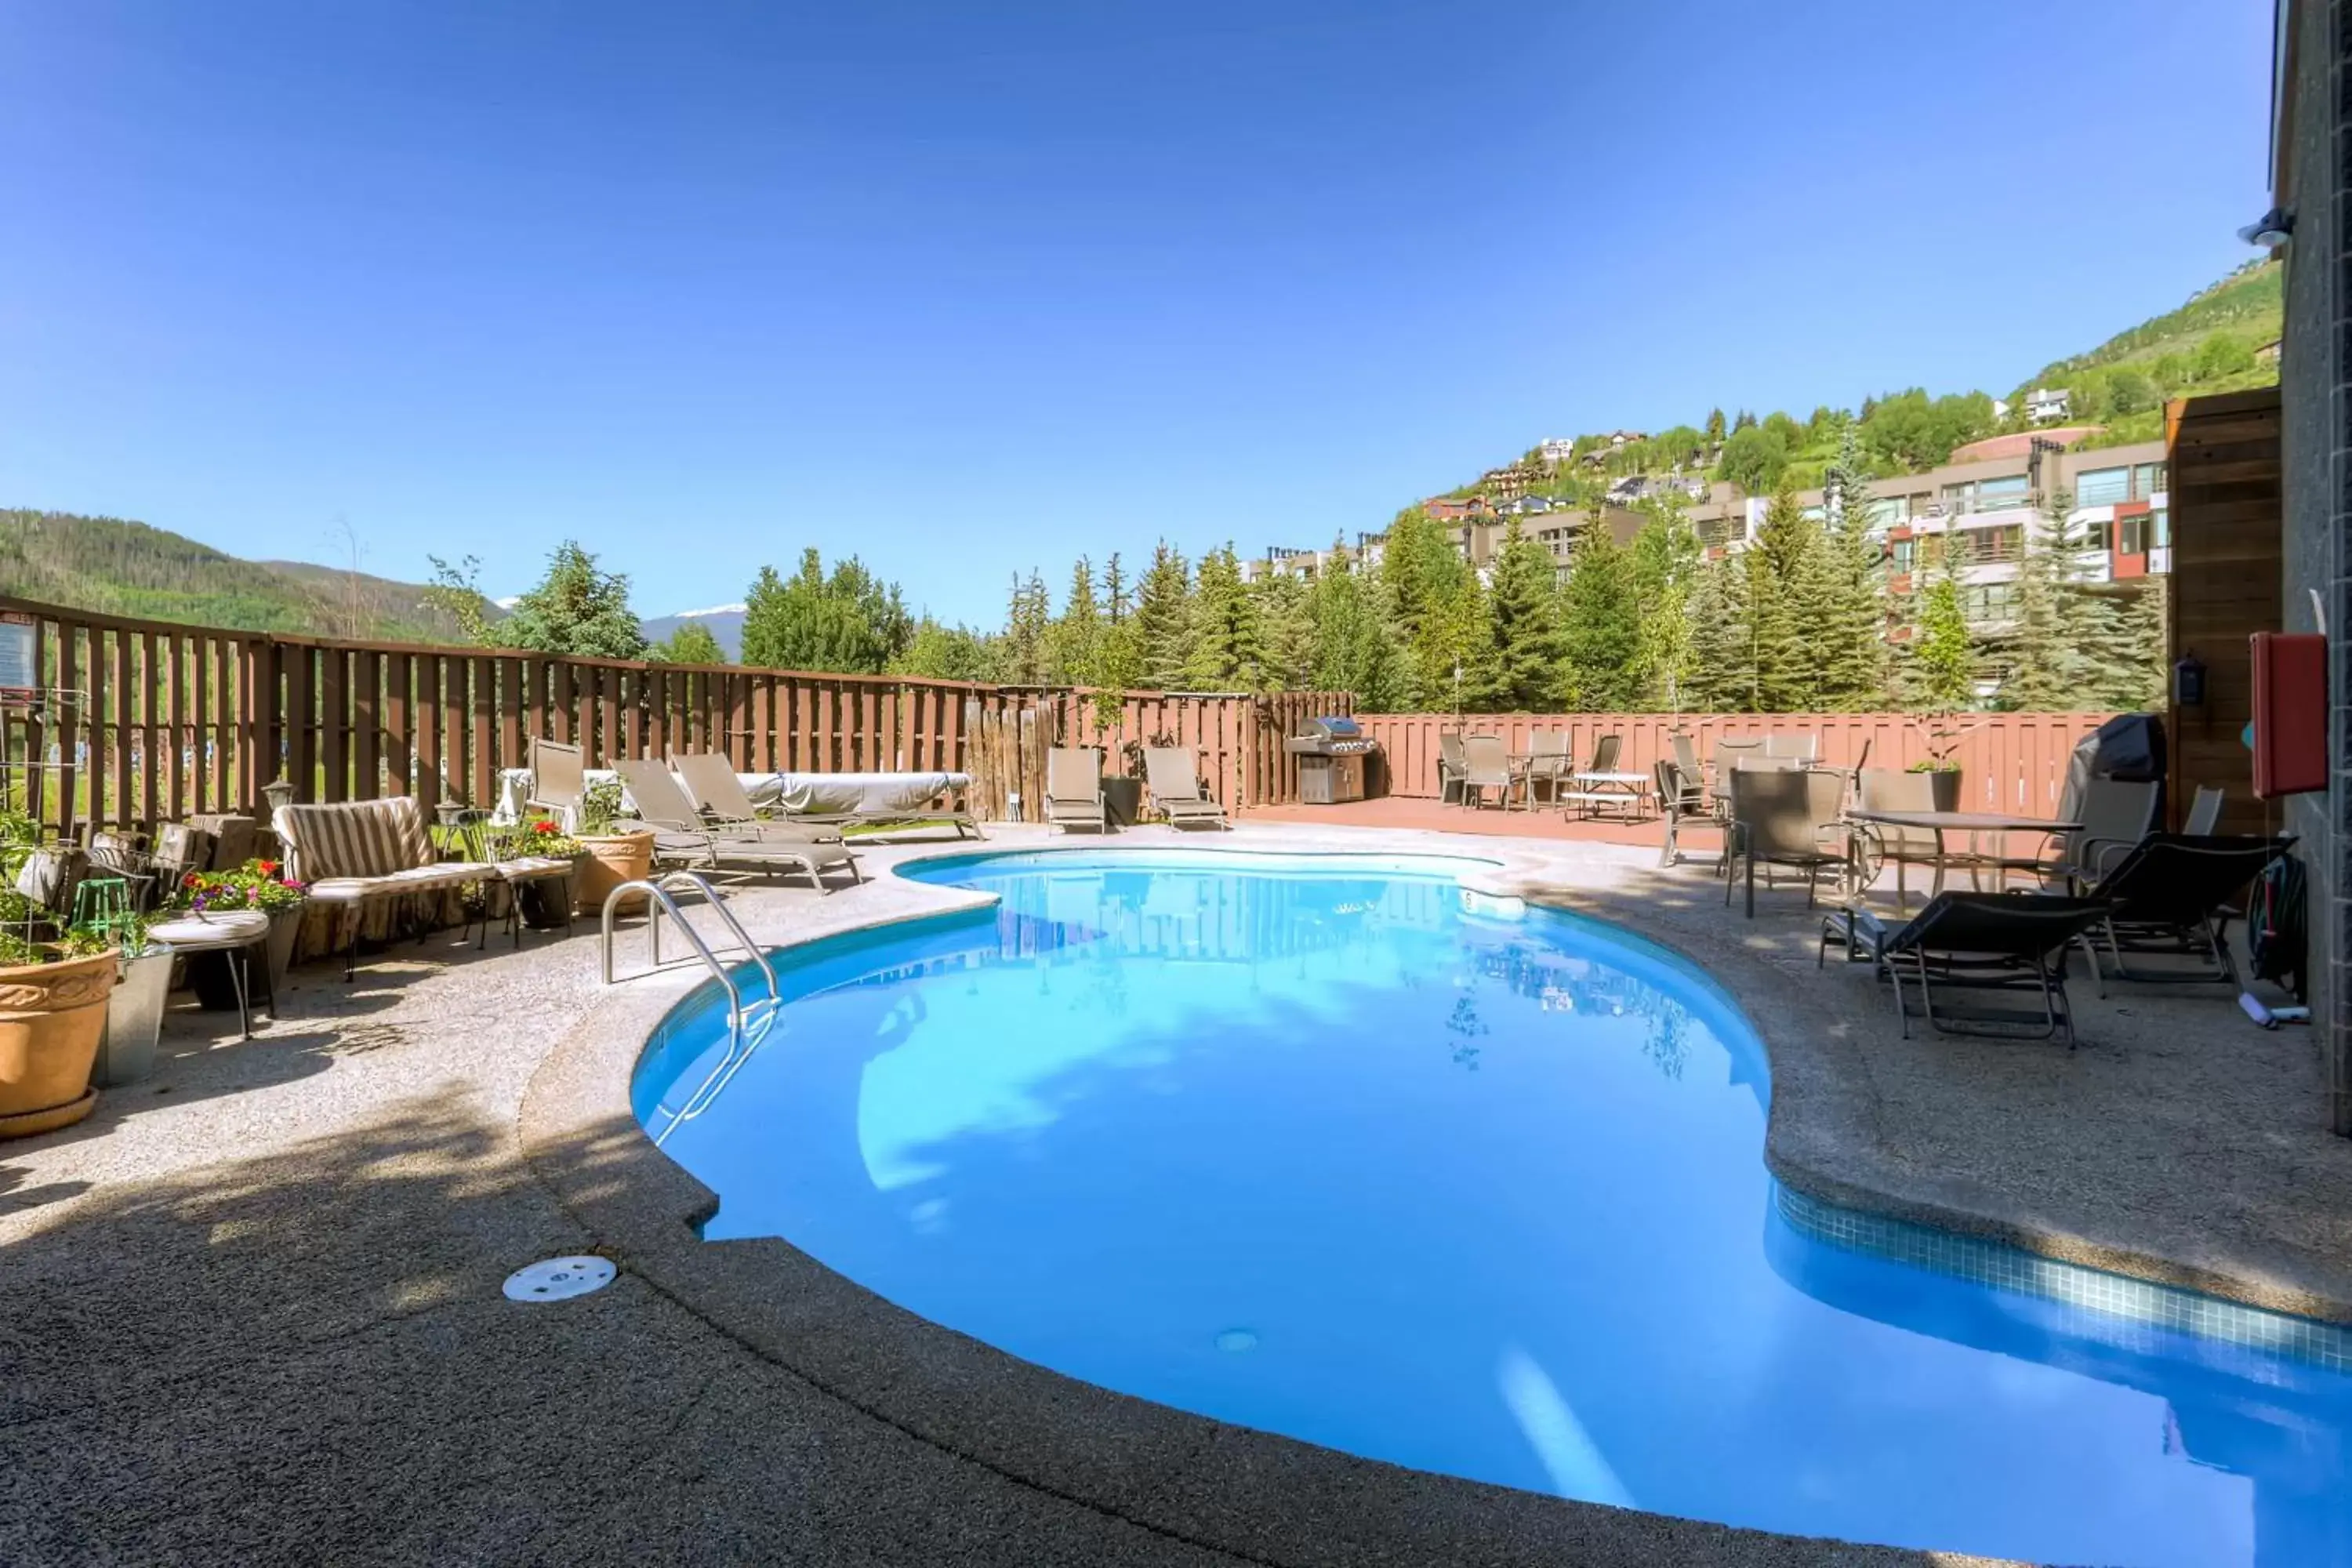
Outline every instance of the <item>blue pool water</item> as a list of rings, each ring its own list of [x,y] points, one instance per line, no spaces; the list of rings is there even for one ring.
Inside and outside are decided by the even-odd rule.
[[[1067,1374],[1195,1412],[1406,1465],[1580,1498],[1748,1526],[2048,1561],[2158,1564],[2352,1564],[2352,1377],[2317,1364],[1965,1280],[1813,1238],[1790,1225],[1761,1161],[1768,1086],[1761,1047],[1735,1006],[1691,966],[1611,926],[1466,895],[1444,865],[1068,852],[933,861],[918,875],[1002,895],[996,910],[797,949],[779,961],[787,1005],[702,1110],[677,1119],[727,1057],[723,1015],[709,1003],[681,1011],[647,1051],[633,1088],[640,1121],[721,1198],[710,1237],[777,1235],[912,1311]]]

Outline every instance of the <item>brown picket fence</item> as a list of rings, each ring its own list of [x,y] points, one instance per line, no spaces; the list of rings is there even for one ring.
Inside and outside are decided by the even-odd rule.
[[[1692,734],[1703,760],[1717,739],[1778,734],[1818,736],[1820,759],[1833,765],[1906,768],[1947,750],[1961,768],[1963,809],[2054,815],[2068,761],[2076,743],[2113,715],[2106,713],[1971,713],[1946,719],[1903,713],[1696,714],[1616,713],[1499,714],[1407,713],[1357,715],[1367,734],[1380,743],[1387,794],[1433,798],[1438,795],[1439,736],[1449,731],[1500,735],[1516,751],[1524,751],[1536,731],[1566,732],[1573,766],[1584,766],[1601,735],[1621,737],[1616,770],[1648,773],[1661,758],[1672,758],[1672,735]]]
[[[1035,710],[1062,744],[1102,744],[1110,773],[1124,772],[1124,743],[1160,742],[1192,748],[1208,787],[1234,812],[1297,799],[1297,768],[1279,742],[1311,714],[1350,710],[1346,694],[1123,693],[1113,719],[1088,692],[730,667],[692,667],[467,647],[351,641],[206,627],[100,615],[0,596],[0,638],[31,628],[31,668],[20,684],[0,687],[0,795],[68,837],[91,827],[138,829],[208,812],[256,812],[263,785],[283,773],[302,799],[332,802],[413,793],[428,810],[445,800],[493,803],[500,769],[524,765],[533,736],[582,745],[589,766],[679,751],[719,751],[742,772],[966,771],[966,714]]]

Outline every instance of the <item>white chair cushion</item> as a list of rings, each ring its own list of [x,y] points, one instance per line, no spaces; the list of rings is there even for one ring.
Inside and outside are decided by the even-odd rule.
[[[204,914],[190,914],[150,925],[149,937],[184,952],[242,946],[266,938],[269,924],[268,915],[259,910],[227,910]]]

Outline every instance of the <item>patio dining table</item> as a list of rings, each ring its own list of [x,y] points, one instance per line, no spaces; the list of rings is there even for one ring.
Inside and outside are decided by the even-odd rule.
[[[1603,808],[1614,808],[1631,822],[1646,816],[1653,776],[1645,773],[1628,771],[1575,771],[1567,776],[1575,788],[1560,796],[1564,801],[1587,806],[1589,815],[1597,816]]]
[[[1949,858],[1946,837],[1949,833],[2005,835],[2011,833],[2062,834],[2081,830],[2080,821],[2044,818],[2002,812],[1874,810],[1851,806],[1844,815],[1850,822],[1933,832],[1936,841],[1933,892],[1942,892]],[[1853,879],[1857,889],[1863,885],[1858,837]]]

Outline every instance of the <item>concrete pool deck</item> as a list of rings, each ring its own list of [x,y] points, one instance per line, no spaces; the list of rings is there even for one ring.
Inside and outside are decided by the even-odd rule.
[[[684,969],[600,990],[592,935],[508,952],[396,948],[344,987],[331,964],[300,971],[283,1021],[242,1045],[212,1016],[175,1009],[157,1077],[108,1096],[83,1126],[0,1150],[0,1562],[793,1561],[818,1563],[1949,1563],[1958,1558],[1759,1535],[1421,1475],[1192,1417],[1059,1378],[898,1311],[775,1242],[698,1243],[685,1224],[709,1203],[626,1119],[625,1071],[646,1031],[695,981]],[[1703,865],[1660,876],[1639,848],[1249,824],[1209,846],[1507,854],[1519,889],[1623,921],[1691,952],[1749,1007],[1775,1056],[1771,1161],[1788,1181],[1830,1198],[1947,1222],[2269,1305],[2352,1320],[2352,1146],[2324,1132],[2316,1052],[2306,1035],[2253,1030],[2219,987],[2079,998],[2083,1048],[1895,1035],[1891,1005],[1859,966],[1817,972],[1801,893],[1761,893],[1756,922],[1727,911]],[[805,889],[748,889],[735,903],[761,941],[782,942],[935,908],[960,896],[888,878],[821,900]],[[603,1250],[624,1264],[614,1288],[562,1306],[516,1307],[498,1294],[506,1272],[540,1256]],[[869,867],[954,846],[876,847]],[[1039,843],[1034,832],[993,829],[1002,847]],[[1153,829],[1112,843],[1169,844]]]

